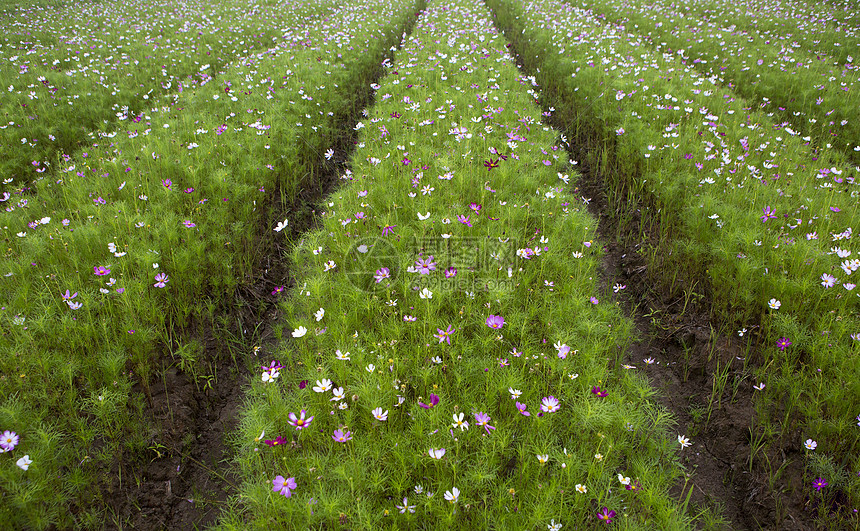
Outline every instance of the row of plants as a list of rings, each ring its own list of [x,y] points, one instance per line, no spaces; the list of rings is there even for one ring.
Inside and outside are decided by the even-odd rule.
[[[766,110],[774,113],[774,121],[783,127],[786,134],[797,135],[807,142],[812,142],[821,152],[834,146],[855,164],[860,164],[860,120],[856,112],[860,102],[860,93],[855,86],[858,68],[852,57],[841,60],[818,52],[805,50],[801,45],[782,42],[755,30],[742,30],[735,27],[683,16],[683,8],[638,0],[610,0],[599,2],[579,2],[579,6],[605,15],[609,21],[624,25],[628,30],[644,36],[661,51],[677,54],[707,77],[749,100],[751,105],[760,105]],[[860,61],[860,49],[855,54]]]
[[[276,45],[284,29],[324,15],[332,9],[328,4],[275,2],[252,4],[203,0],[181,4],[125,0],[60,7],[36,12],[34,16],[15,16],[0,23],[5,42],[0,48],[0,86],[4,95],[0,102],[0,173],[3,177],[0,199],[13,200],[40,178],[50,178],[62,160],[87,142],[110,142],[113,135],[145,135],[151,133],[142,118],[154,106],[160,106],[161,96],[195,90],[210,81],[229,63]],[[111,135],[107,138],[95,135],[99,132]]]
[[[0,433],[4,434],[0,463],[0,520],[20,529],[95,528],[105,524],[99,487],[110,488],[110,467],[121,453],[137,455],[158,444],[157,433],[146,425],[145,396],[130,391],[138,381],[146,391],[158,382],[165,354],[172,354],[172,363],[203,385],[218,385],[211,365],[192,338],[187,323],[218,323],[216,317],[268,245],[258,240],[261,232],[277,236],[288,222],[271,223],[271,212],[317,182],[329,143],[341,133],[343,117],[352,114],[389,48],[397,42],[415,11],[412,2],[356,1],[333,10],[331,16],[285,28],[277,46],[242,59],[226,68],[219,80],[179,94],[144,113],[140,121],[153,131],[148,135],[120,135],[76,152],[59,167],[56,181],[41,181],[41,194],[23,199],[3,217],[4,257],[0,260],[3,337],[0,346]],[[26,457],[27,467],[14,465]]]
[[[655,394],[638,368],[618,362],[631,338],[631,323],[597,286],[602,248],[596,240],[596,223],[578,196],[568,193],[578,176],[558,133],[543,124],[534,79],[521,76],[485,5],[473,0],[429,3],[375,90],[376,103],[356,126],[361,133],[342,186],[324,201],[319,228],[305,235],[292,252],[297,287],[284,305],[283,338],[276,351],[257,355],[259,380],[250,388],[235,445],[244,478],[238,498],[242,507],[224,515],[221,529],[347,527],[358,529],[452,528],[463,529],[564,529],[615,523],[629,529],[688,529],[692,525],[681,504],[667,494],[680,473],[677,453],[692,442],[671,430],[674,420],[650,398]]]
[[[706,288],[713,298],[714,317],[757,347],[756,400],[762,432],[769,444],[779,440],[806,457],[809,494],[850,500],[849,506],[857,506],[860,491],[858,451],[860,447],[860,411],[857,354],[860,340],[855,273],[860,264],[852,237],[858,224],[856,169],[833,164],[841,157],[813,151],[802,139],[788,134],[760,110],[702,75],[675,54],[653,52],[646,40],[583,9],[549,0],[520,3],[492,0],[501,24],[516,39],[526,68],[537,73],[548,104],[558,109],[572,136],[594,148],[587,155],[605,177],[611,204],[625,197],[649,207],[659,224],[659,243],[648,257],[650,274],[665,288],[688,300],[695,285],[684,293],[675,279],[699,279],[699,292]],[[812,481],[826,477],[831,488],[813,493]],[[805,440],[818,443],[814,456],[803,447]]]
[[[860,40],[857,30],[858,10],[844,6],[837,8],[826,2],[816,2],[772,0],[747,0],[736,2],[728,2],[724,0],[692,0],[669,10],[685,17],[692,16],[734,31],[741,29],[755,32],[771,43],[778,43],[795,48],[799,45],[811,53],[827,55],[839,63],[851,62],[846,58],[860,54],[858,47]],[[665,12],[663,2],[653,2],[659,9]]]

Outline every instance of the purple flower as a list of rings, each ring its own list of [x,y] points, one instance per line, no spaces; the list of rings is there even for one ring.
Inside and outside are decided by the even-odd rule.
[[[196,226],[197,225],[190,220],[185,220],[181,223],[187,228],[192,228]]]
[[[155,275],[156,283],[152,286],[160,288],[164,288],[169,280],[168,275],[162,272]]]
[[[96,266],[98,267],[94,267],[94,274],[98,276],[102,276],[110,274],[111,270],[103,266]]]
[[[271,447],[275,446],[280,445],[286,444],[288,442],[281,436],[279,436],[275,438],[277,439],[271,440],[264,440],[265,444]]]
[[[516,406],[518,410],[522,415],[526,416],[530,416],[531,415],[527,410],[526,412],[527,406],[528,405],[518,402],[517,400],[516,405]]]
[[[786,347],[791,345],[792,344],[789,340],[788,338],[782,337],[779,341],[778,339],[777,345],[781,351],[784,351]]]
[[[65,294],[61,294],[64,301],[68,301],[75,298],[78,294],[78,292],[74,292],[76,293],[70,295],[70,291],[66,290]]]
[[[271,293],[271,295],[276,295],[285,291],[285,286],[277,286]]]
[[[162,179],[161,184],[166,188],[169,190],[170,190],[172,185],[172,181],[169,179]]]
[[[376,283],[380,283],[383,279],[390,278],[390,271],[387,267],[382,267],[376,271],[374,276]]]
[[[291,497],[292,491],[296,489],[297,485],[294,477],[286,478],[286,480],[283,476],[279,475],[273,480],[273,491],[283,495],[288,498]]]
[[[472,227],[472,225],[469,218],[470,216],[457,215],[457,219],[463,224],[469,227]]]
[[[418,403],[419,406],[426,409],[430,409],[435,406],[439,403],[440,399],[436,394],[431,393],[430,396],[430,404],[425,404],[421,402]]]
[[[482,206],[482,205],[472,202],[471,204],[470,202],[470,209],[477,213],[478,212],[481,210]]]
[[[423,275],[429,274],[432,271],[436,271],[436,264],[433,260],[432,254],[429,258],[416,260],[415,265],[417,272]]]
[[[273,360],[270,364],[269,366],[261,366],[262,369],[270,372],[279,370],[283,368],[284,367],[275,360]]]
[[[457,269],[453,267],[450,267],[445,270],[444,274],[446,278],[453,278],[457,273]]]
[[[501,329],[505,323],[504,318],[500,316],[490,315],[486,321],[487,326],[493,329]]]
[[[606,391],[602,391],[600,387],[598,386],[593,386],[592,389],[592,393],[596,395],[601,398],[607,396],[607,392]]]
[[[341,429],[336,429],[332,437],[335,441],[342,442],[346,442],[352,440],[352,432],[348,431],[349,430],[345,431]]]
[[[433,336],[438,338],[440,343],[446,341],[449,345],[451,344],[450,340],[450,336],[455,330],[452,325],[448,325],[447,330],[444,330],[437,328],[437,333]]]
[[[490,434],[490,429],[495,430],[496,428],[488,424],[491,419],[487,413],[479,412],[474,415],[476,425],[484,427],[484,428],[488,435]]]
[[[616,512],[614,510],[610,510],[606,507],[604,507],[601,512],[597,513],[598,518],[607,524],[611,523],[613,518],[616,516]]]
[[[776,218],[775,213],[775,209],[773,209],[769,206],[763,207],[763,211],[764,215],[760,217],[763,223],[764,223],[769,219],[774,219]]]
[[[484,160],[483,165],[490,171],[494,168],[500,167],[499,166],[499,160],[497,160],[489,159],[485,161]]]
[[[3,449],[0,453],[5,452],[12,451],[18,443],[19,437],[16,433],[12,431],[6,430],[0,437],[0,449]]]
[[[559,400],[552,396],[542,398],[542,403],[540,409],[547,413],[557,412],[560,408]]]
[[[396,228],[396,225],[390,225],[385,227],[384,227],[382,231],[382,236],[385,236],[389,234],[393,234],[394,232],[393,228]]]
[[[303,408],[300,413],[300,417],[297,417],[295,413],[290,412],[288,416],[289,418],[288,423],[292,426],[297,430],[303,429],[309,426],[314,417],[305,418],[306,416],[306,412]]]
[[[828,484],[823,478],[819,478],[813,483],[813,486],[819,493],[821,489],[822,488],[828,485]]]

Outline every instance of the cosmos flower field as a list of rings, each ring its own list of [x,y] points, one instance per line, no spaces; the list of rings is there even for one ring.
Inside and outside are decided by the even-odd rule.
[[[13,529],[463,529],[857,529],[860,524],[860,322],[858,318],[860,117],[855,57],[860,57],[860,19],[850,3],[700,0],[680,4],[648,0],[526,0],[170,1],[108,0],[78,3],[0,3],[0,157],[3,253],[0,268],[0,520]],[[737,451],[742,468],[707,478],[697,464],[719,454],[711,417],[742,410]],[[214,408],[228,412],[229,428],[214,441],[226,458],[201,461],[203,418],[185,425],[177,421]],[[668,371],[686,381],[703,355],[701,401],[677,407],[683,391],[658,383]],[[711,482],[733,483],[740,473],[755,479],[755,512],[742,500],[713,494]],[[616,271],[627,254],[636,254],[643,280],[634,283]],[[695,311],[705,325],[693,347],[680,323]],[[223,492],[189,479],[194,469],[222,482]],[[681,349],[639,353],[656,337]],[[178,377],[194,392],[182,400],[168,388]],[[207,517],[180,523],[179,504]],[[659,312],[648,305],[654,292],[673,302]],[[152,474],[152,463],[170,464],[170,475]]]

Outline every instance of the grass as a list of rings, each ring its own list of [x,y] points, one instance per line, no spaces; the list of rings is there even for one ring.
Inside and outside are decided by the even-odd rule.
[[[0,425],[22,437],[15,453],[27,454],[34,460],[24,483],[14,465],[0,470],[0,484],[8,495],[0,508],[4,520],[26,528],[81,526],[68,506],[99,512],[105,501],[92,486],[111,479],[104,473],[123,450],[141,453],[151,444],[139,396],[129,394],[134,382],[158,382],[158,357],[170,352],[202,386],[211,385],[211,372],[183,325],[190,320],[216,322],[215,316],[261,252],[254,242],[258,227],[273,235],[267,191],[280,190],[289,196],[316,182],[311,170],[323,156],[328,131],[336,131],[340,117],[352,111],[358,91],[405,26],[407,13],[361,26],[352,36],[342,35],[341,28],[364,23],[364,3],[342,7],[324,23],[304,22],[284,31],[277,47],[233,61],[219,82],[167,96],[142,114],[140,134],[106,134],[65,161],[56,181],[40,180],[38,196],[19,189],[22,199],[7,211],[4,236],[9,246],[0,268],[8,272],[2,286],[5,332],[0,359],[4,376]],[[321,133],[313,137],[301,127]],[[331,114],[317,110],[323,103]],[[306,6],[293,4],[300,14]]]
[[[788,514],[790,497],[801,498],[820,525],[857,526],[850,509],[860,502],[858,350],[860,330],[853,282],[859,264],[854,67],[846,51],[857,39],[843,32],[857,18],[843,4],[794,6],[797,45],[783,48],[761,41],[786,35],[766,5],[740,9],[718,0],[692,2],[683,12],[656,2],[562,3],[551,0],[2,3],[0,173],[4,251],[0,258],[0,520],[20,529],[99,528],[130,518],[109,509],[113,481],[128,485],[144,479],[136,470],[114,479],[109,472],[122,457],[187,452],[195,434],[169,449],[148,424],[151,390],[165,383],[162,370],[175,365],[199,390],[214,390],[223,378],[204,348],[200,330],[209,325],[236,364],[254,359],[240,428],[231,441],[242,476],[218,526],[224,530],[270,527],[433,528],[593,528],[613,510],[615,523],[628,529],[687,529],[723,525],[719,510],[691,508],[692,485],[671,497],[670,488],[684,476],[680,452],[696,451],[695,433],[681,433],[641,371],[622,362],[634,328],[600,286],[602,247],[577,187],[576,163],[567,159],[571,142],[593,147],[586,161],[606,178],[613,209],[656,212],[648,221],[654,239],[642,248],[653,282],[672,295],[682,313],[709,302],[718,335],[747,334],[743,379],[721,364],[711,380],[710,402],[692,411],[694,429],[706,430],[714,408],[756,384],[757,417],[751,426],[749,470],[766,470],[778,515]],[[256,282],[253,268],[282,244],[296,288],[283,297],[275,353],[249,349],[250,339],[229,336],[224,317],[242,284]],[[319,214],[314,230],[285,236],[308,213],[283,211],[312,200],[354,137],[341,187],[312,208]],[[739,27],[728,32],[705,19],[736,18]],[[377,94],[356,125],[368,86]],[[522,50],[523,76],[510,55],[511,44]],[[819,31],[807,25],[820,11],[829,26]],[[554,131],[541,120],[552,116],[565,130]],[[286,286],[253,286],[277,296]],[[685,434],[694,448],[678,450]]]
[[[816,152],[799,137],[777,127],[769,116],[714,79],[705,78],[675,54],[656,53],[647,40],[580,8],[550,2],[513,3],[499,2],[504,27],[513,34],[522,34],[523,57],[529,68],[539,69],[549,105],[565,110],[571,136],[605,148],[591,154],[596,160],[614,160],[606,173],[615,197],[633,197],[660,214],[659,249],[648,267],[659,286],[671,287],[673,277],[706,279],[714,315],[725,329],[754,329],[755,378],[767,386],[759,396],[765,409],[775,409],[785,396],[792,397],[783,418],[764,421],[776,423],[776,436],[766,443],[799,446],[797,431],[820,442],[819,452],[832,453],[847,470],[856,468],[857,404],[851,382],[856,380],[857,319],[854,286],[850,279],[851,228],[857,224],[854,202],[855,173],[834,150]],[[837,486],[856,505],[856,484],[845,482]]]
[[[221,528],[353,526],[364,529],[448,526],[459,528],[532,528],[560,522],[569,527],[598,521],[598,512],[616,510],[622,526],[633,529],[690,527],[690,519],[664,490],[678,474],[677,445],[669,417],[648,398],[652,393],[643,379],[622,368],[617,359],[630,339],[631,325],[610,301],[600,301],[595,278],[601,254],[594,221],[565,190],[577,177],[556,132],[542,125],[532,80],[519,75],[484,5],[462,0],[447,6],[430,2],[376,89],[376,104],[368,110],[345,184],[324,202],[321,227],[302,238],[292,254],[299,290],[283,308],[292,333],[262,365],[263,378],[250,388],[236,447],[245,480],[240,495],[243,511],[226,515]],[[642,491],[627,491],[618,476],[625,477]],[[297,485],[278,493],[286,477]]]

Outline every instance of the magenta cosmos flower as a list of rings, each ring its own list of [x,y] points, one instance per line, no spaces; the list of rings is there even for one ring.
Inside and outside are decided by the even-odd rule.
[[[314,417],[312,416],[306,419],[306,412],[303,408],[300,413],[300,417],[297,417],[295,413],[291,412],[289,414],[289,424],[295,427],[297,431],[305,428],[310,425]]]
[[[778,348],[782,351],[784,351],[786,347],[790,346],[792,344],[787,337],[782,337],[777,343]]]
[[[614,510],[610,510],[605,506],[597,515],[599,519],[607,524],[611,523],[613,518],[616,516],[616,512]]]
[[[431,393],[430,396],[430,404],[426,404],[421,402],[418,403],[419,406],[426,409],[430,409],[438,404],[440,400],[439,396],[436,395]]]
[[[598,386],[593,386],[592,391],[592,393],[596,395],[601,398],[606,397],[608,393],[604,390],[603,390]]]
[[[273,440],[264,440],[265,444],[271,447],[286,444],[287,442],[282,436],[278,436]]]
[[[530,416],[531,414],[525,409],[527,409],[527,405],[523,403],[521,403],[517,401],[516,406],[518,410],[521,414],[525,416]]]
[[[97,266],[95,267],[94,268],[94,274],[100,276],[102,276],[110,274],[110,269],[107,268],[103,266]]]
[[[283,476],[279,475],[273,480],[273,491],[283,495],[288,498],[292,496],[292,490],[294,490],[298,487],[294,477],[286,478],[286,480]]]
[[[494,315],[490,315],[486,321],[487,326],[493,329],[501,329],[505,323],[504,317]]]

